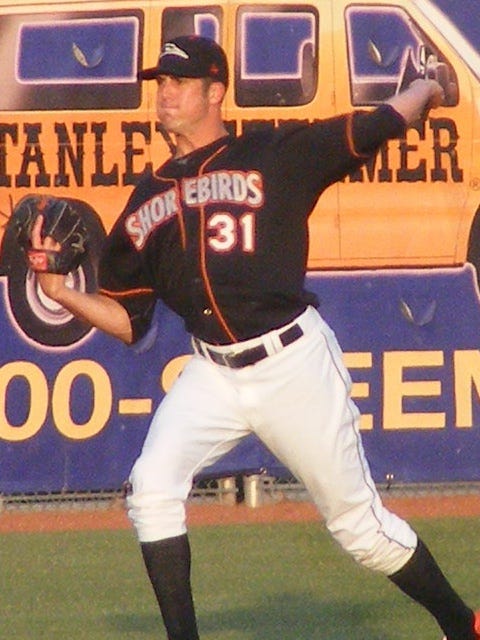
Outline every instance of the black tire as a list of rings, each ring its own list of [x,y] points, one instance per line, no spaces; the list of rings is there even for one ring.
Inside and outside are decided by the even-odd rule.
[[[475,268],[477,281],[480,287],[480,207],[474,217],[470,231],[467,255],[467,262],[471,263]]]
[[[36,274],[27,267],[23,254],[12,235],[7,228],[2,249],[8,256],[7,282],[8,290],[8,298],[12,314],[19,328],[28,338],[41,345],[52,347],[63,347],[72,345],[84,338],[91,330],[91,326],[79,320],[62,307],[45,296],[38,284]],[[102,223],[98,216],[80,202],[70,201],[83,218],[89,232],[89,248],[87,256],[78,269],[67,275],[67,285],[80,291],[91,292],[97,289],[97,268],[102,244],[106,234]]]
[[[8,281],[8,297],[12,313],[20,329],[25,334],[35,342],[47,346],[67,346],[79,341],[89,332],[91,328],[74,317],[59,305],[54,303],[44,296],[37,282],[36,274],[26,267],[23,255],[16,265],[12,265],[12,271]],[[73,273],[69,274],[68,278],[73,287],[79,290],[85,290],[85,280],[84,269],[81,267]]]

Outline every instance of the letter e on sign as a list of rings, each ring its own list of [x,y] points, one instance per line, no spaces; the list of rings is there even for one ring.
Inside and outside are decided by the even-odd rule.
[[[385,430],[408,429],[445,429],[446,421],[445,412],[405,412],[403,406],[404,400],[408,398],[416,398],[441,397],[442,391],[441,380],[418,379],[409,381],[404,379],[404,375],[408,369],[417,369],[417,376],[421,376],[421,370],[425,368],[440,367],[444,364],[443,351],[398,351],[398,352],[384,352],[384,399],[383,426]]]

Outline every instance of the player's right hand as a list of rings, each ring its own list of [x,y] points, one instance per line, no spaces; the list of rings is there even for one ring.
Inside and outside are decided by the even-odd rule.
[[[44,272],[37,272],[37,280],[46,296],[54,300],[58,297],[58,293],[65,287],[66,275]],[[50,235],[42,239],[41,231],[43,226],[44,218],[40,213],[37,217],[33,225],[31,233],[31,239],[32,249],[37,250],[60,251],[60,244],[54,240]]]
[[[434,109],[439,107],[444,104],[445,100],[445,93],[444,89],[440,83],[436,80],[427,78],[428,79],[417,79],[411,83],[410,87],[413,87],[417,84],[421,84],[427,88],[427,93],[428,97],[426,103],[426,109]]]

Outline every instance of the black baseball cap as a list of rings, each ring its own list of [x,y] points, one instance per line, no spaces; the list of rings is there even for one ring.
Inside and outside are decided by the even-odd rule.
[[[170,40],[163,45],[156,66],[139,72],[138,77],[142,80],[151,80],[161,75],[167,75],[190,78],[211,78],[228,86],[228,62],[224,51],[213,39],[193,35],[180,36]]]

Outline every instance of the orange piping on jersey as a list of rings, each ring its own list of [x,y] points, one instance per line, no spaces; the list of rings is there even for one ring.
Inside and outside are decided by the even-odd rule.
[[[185,251],[186,247],[186,232],[184,218],[182,210],[180,206],[177,216],[180,231],[182,247]],[[156,172],[153,174],[153,178],[161,182],[173,182],[175,187],[177,188],[178,193],[180,193],[180,188],[178,180],[174,178],[164,178],[160,176],[158,176]]]
[[[180,207],[177,215],[178,223],[180,231],[182,247],[185,252],[186,249],[186,245],[187,243],[186,238],[186,234],[185,221],[182,207]]]
[[[180,232],[181,240],[181,244],[184,251],[186,248],[186,232],[184,216],[182,207],[180,206],[176,217],[177,217]],[[179,195],[181,192],[181,188],[177,179],[169,178],[168,181],[173,181]]]
[[[368,155],[365,155],[358,152],[355,147],[353,137],[353,121],[354,113],[347,114],[346,131],[347,142],[349,149],[350,153],[357,158],[361,158],[368,157]]]
[[[200,212],[200,228],[199,232],[200,250],[200,260],[202,276],[210,303],[217,319],[225,332],[232,342],[237,342],[237,338],[231,331],[226,321],[217,304],[210,282],[208,275],[206,264],[205,236],[204,232],[205,226],[205,210],[202,205]]]
[[[205,212],[203,205],[200,209],[199,242],[200,244],[200,264],[202,277],[211,306],[214,313],[223,330],[232,342],[237,342],[238,340],[231,330],[217,304],[214,293],[212,289],[208,274],[206,263],[206,259]],[[219,149],[210,157],[206,160],[200,168],[198,175],[202,175],[204,169],[207,163],[226,148],[226,144]]]
[[[154,292],[154,290],[150,288],[138,288],[124,291],[120,292],[113,291],[106,289],[100,288],[99,293],[107,296],[113,298],[119,298],[133,296],[149,294]]]

